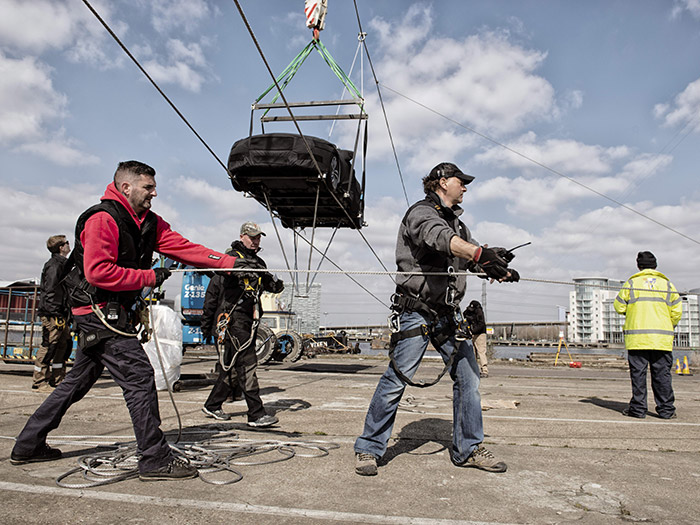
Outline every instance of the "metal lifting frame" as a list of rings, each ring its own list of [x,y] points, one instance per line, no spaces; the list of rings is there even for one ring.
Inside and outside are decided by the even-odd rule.
[[[361,93],[332,57],[330,53],[320,40],[312,39],[276,79],[276,83],[269,86],[262,94],[257,97],[251,107],[251,115],[249,135],[253,135],[253,124],[255,111],[264,110],[260,119],[262,132],[265,133],[264,123],[270,122],[358,120],[358,126],[354,142],[353,155],[351,162],[351,173],[353,173],[360,139],[364,138],[362,162],[361,199],[364,200],[366,177],[366,165],[367,131],[366,123],[368,116],[364,109],[364,99]],[[316,50],[354,98],[350,99],[303,102],[276,102],[285,88],[292,80],[313,49]],[[358,113],[335,114],[299,115],[291,115],[291,108],[327,107],[332,106],[358,105]],[[259,102],[277,86],[280,88],[269,103]],[[270,111],[277,109],[290,111],[287,115],[274,116],[268,115]],[[347,211],[338,199],[333,195],[338,205],[347,215]],[[295,267],[297,264],[296,231],[295,233]],[[315,216],[312,228],[312,240],[314,235],[316,226]],[[273,212],[267,201],[268,210],[272,219]],[[308,263],[310,271],[311,265],[311,249]],[[364,135],[362,131],[362,124],[365,120]],[[307,292],[310,285],[307,274]],[[348,191],[350,190],[351,178],[348,182]],[[325,252],[319,263],[319,267],[325,256]],[[298,281],[294,283],[297,290],[299,285]],[[284,254],[284,248],[281,244],[281,239],[278,239],[282,248]]]

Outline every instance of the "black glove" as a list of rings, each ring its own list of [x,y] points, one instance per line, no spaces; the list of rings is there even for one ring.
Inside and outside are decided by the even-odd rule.
[[[510,251],[503,247],[495,247],[490,249],[494,250],[493,251],[507,263],[509,263],[514,259],[515,255],[512,251]]]
[[[504,280],[503,282],[518,282],[520,279],[519,273],[514,269],[510,268],[507,270],[509,271],[511,275],[505,279]]]
[[[487,276],[491,279],[500,280],[507,276],[508,270],[506,261],[497,254],[493,249],[481,247],[478,259],[475,260]]]
[[[171,276],[171,271],[166,268],[154,268],[155,276],[155,283],[154,288],[160,287],[167,278]]]
[[[283,281],[268,273],[263,274],[262,280],[263,290],[273,293],[281,293],[284,289],[284,285]]]

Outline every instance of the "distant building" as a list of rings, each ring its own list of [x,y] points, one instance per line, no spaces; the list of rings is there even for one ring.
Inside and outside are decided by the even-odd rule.
[[[313,283],[309,288],[307,293],[305,284],[300,284],[299,288],[295,290],[290,281],[285,283],[285,289],[280,295],[280,310],[291,311],[295,314],[293,325],[295,330],[301,333],[318,333],[320,325],[321,303],[321,283]]]
[[[570,341],[578,343],[596,343],[601,342],[617,344],[624,344],[623,331],[625,317],[615,312],[613,303],[624,282],[600,277],[572,279],[576,283],[573,291],[569,292],[569,303],[568,332]],[[683,304],[683,315],[675,330],[674,345],[680,347],[700,347],[700,309],[698,303],[699,290],[693,290],[682,296]]]
[[[569,293],[569,337],[572,342],[583,343],[587,342],[594,343],[601,342],[622,343],[622,327],[625,319],[614,311],[613,302],[624,282],[601,278],[581,278],[573,279],[575,285],[574,290]]]

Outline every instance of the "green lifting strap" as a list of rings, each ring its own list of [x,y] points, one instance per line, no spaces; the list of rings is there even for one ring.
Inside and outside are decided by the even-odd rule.
[[[330,53],[320,40],[312,40],[306,46],[291,62],[285,69],[276,79],[282,91],[289,84],[313,49],[315,48],[335,74],[352,94],[359,99],[363,98],[359,91],[353,83],[336,62]],[[276,86],[274,82],[255,100],[255,104],[259,102]],[[279,98],[280,94],[278,91],[271,101],[273,103]],[[262,116],[267,114],[271,109],[267,109]],[[361,109],[363,105],[359,104]]]

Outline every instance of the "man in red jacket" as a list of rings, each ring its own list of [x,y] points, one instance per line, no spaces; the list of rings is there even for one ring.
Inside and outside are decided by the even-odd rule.
[[[58,426],[63,416],[71,405],[85,396],[106,367],[121,388],[129,410],[140,454],[138,475],[142,481],[197,477],[197,470],[185,461],[174,456],[160,428],[160,419],[153,370],[137,336],[142,292],[144,287],[159,287],[171,273],[165,268],[151,269],[154,251],[186,264],[202,268],[232,268],[237,259],[191,242],[176,232],[158,215],[150,211],[152,199],[157,196],[154,168],[137,161],[127,161],[119,164],[112,183],[108,185],[100,203],[86,210],[77,220],[74,249],[71,256],[74,266],[67,280],[72,311],[78,328],[79,351],[71,371],[29,419],[16,441],[11,456],[11,463],[15,465],[59,459],[61,451],[46,445],[47,434]]]

